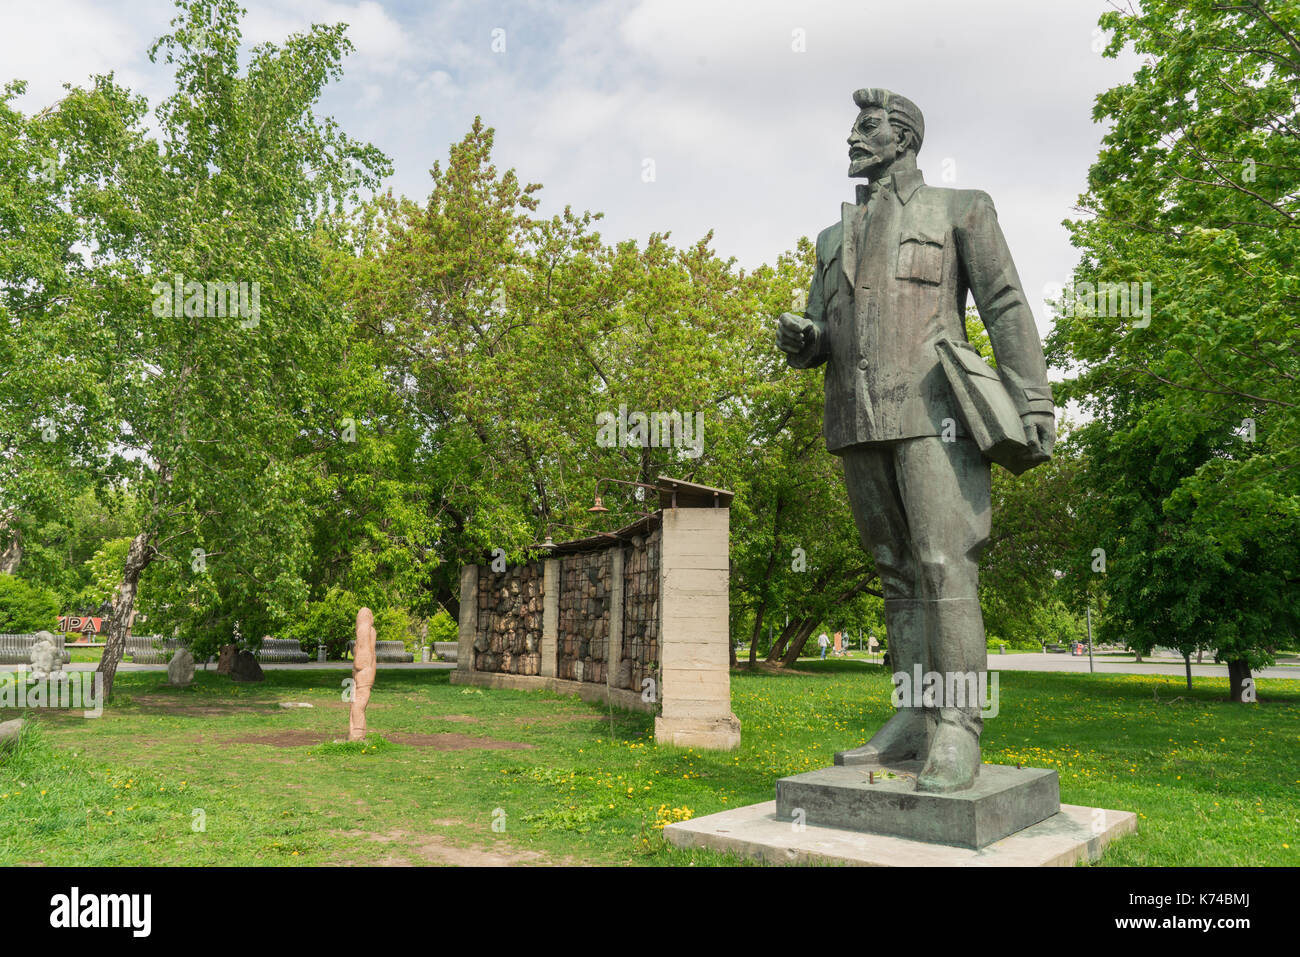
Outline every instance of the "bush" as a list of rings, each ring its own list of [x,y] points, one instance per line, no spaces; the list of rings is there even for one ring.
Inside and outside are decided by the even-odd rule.
[[[329,659],[341,659],[346,656],[349,642],[355,639],[356,615],[362,606],[361,600],[353,593],[333,586],[320,601],[308,602],[306,614],[282,632],[282,637],[298,639],[302,649],[314,658],[319,647],[324,644]],[[374,610],[377,641],[402,641],[409,651],[419,642],[408,633],[411,621],[407,612],[402,608],[389,607]]]
[[[1008,652],[1041,652],[1042,642],[1032,637],[1020,637],[1011,639],[989,634],[987,638],[987,649],[989,653],[994,654],[1000,653],[999,645],[1005,645]]]
[[[0,574],[0,633],[27,633],[43,630],[53,631],[57,626],[59,611],[58,598],[53,591],[33,584],[9,574]]]
[[[458,640],[459,632],[459,625],[445,609],[439,609],[437,614],[429,621],[429,642],[453,642]]]
[[[375,628],[378,641],[401,641],[407,651],[413,651],[419,661],[419,639],[410,633],[412,621],[405,609],[390,607],[375,612]],[[355,637],[355,617],[354,615],[353,629]]]

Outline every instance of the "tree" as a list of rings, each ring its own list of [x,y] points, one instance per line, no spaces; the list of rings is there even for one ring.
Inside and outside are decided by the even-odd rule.
[[[1113,388],[1138,379],[1161,386],[1161,401],[1186,415],[1240,427],[1244,419],[1254,419],[1249,439],[1265,435],[1272,444],[1264,454],[1233,457],[1197,479],[1198,491],[1228,508],[1252,507],[1257,493],[1293,498],[1300,459],[1300,396],[1300,328],[1293,319],[1300,295],[1293,267],[1300,255],[1300,199],[1293,190],[1300,167],[1300,130],[1294,126],[1294,91],[1300,78],[1300,23],[1294,9],[1273,12],[1260,0],[1225,6],[1209,0],[1178,3],[1144,3],[1141,14],[1113,10],[1101,17],[1101,26],[1114,30],[1109,56],[1129,43],[1148,59],[1132,80],[1100,95],[1093,116],[1113,122],[1079,205],[1090,217],[1068,225],[1085,256],[1076,280],[1150,283],[1150,322],[1089,307],[1088,301],[1058,322],[1077,362],[1087,363],[1080,385]]]
[[[97,493],[92,488],[85,488],[70,497],[50,495],[40,513],[29,511],[16,514],[17,527],[22,537],[21,560],[15,571],[18,577],[52,588],[58,596],[61,610],[69,613],[96,614],[111,595],[116,581],[104,588],[92,569],[92,559],[101,555],[107,544],[132,537],[138,520],[135,500],[128,494]],[[66,487],[50,491],[69,492]],[[125,560],[124,548],[119,557]]]
[[[1296,396],[1300,346],[1294,264],[1300,251],[1294,177],[1300,166],[1300,135],[1294,126],[1294,85],[1300,77],[1295,11],[1273,11],[1257,0],[1226,6],[1203,0],[1180,4],[1158,0],[1137,11],[1109,11],[1100,23],[1114,32],[1109,55],[1130,43],[1148,59],[1130,81],[1100,95],[1093,116],[1113,122],[1079,205],[1088,217],[1068,225],[1083,257],[1075,273],[1075,295],[1062,302],[1048,351],[1053,364],[1074,374],[1062,393],[1078,399],[1096,421],[1085,427],[1084,511],[1107,557],[1106,589],[1113,627],[1127,630],[1128,644],[1142,650],[1156,641],[1182,649],[1211,648],[1229,665],[1234,700],[1242,700],[1244,677],[1294,631],[1300,584],[1289,547],[1259,549],[1256,542],[1294,536],[1300,522],[1300,403]],[[1074,557],[1081,578],[1087,558]],[[1110,283],[1105,296],[1092,292]]]
[[[434,603],[458,613],[458,568],[500,547],[514,559],[550,533],[559,541],[627,523],[656,505],[618,483],[602,488],[611,515],[595,520],[587,511],[600,479],[650,483],[662,472],[734,491],[732,598],[740,618],[756,613],[755,637],[778,605],[813,615],[842,595],[846,575],[861,581],[869,571],[852,531],[837,464],[820,446],[820,390],[787,372],[771,342],[770,319],[806,282],[811,265],[787,256],[780,266],[746,275],[708,248],[709,237],[682,249],[656,233],[645,243],[604,244],[592,228],[600,216],[568,210],[547,220],[535,216],[537,184],[522,184],[512,171],[499,172],[491,161],[493,132],[478,121],[452,150],[447,165],[433,164],[431,193],[423,204],[384,196],[356,215],[352,254],[337,263],[356,322],[396,403],[385,405],[391,428],[419,436],[412,461],[436,528],[438,559],[423,564]],[[694,448],[671,442],[602,441],[601,422],[638,413],[672,413],[703,429]],[[809,556],[810,575],[790,571],[791,549],[798,544]],[[828,528],[829,513],[844,518]]]
[[[79,565],[96,547],[69,524],[69,511],[86,517],[82,507],[101,473],[89,465],[95,450],[89,419],[105,412],[104,398],[79,365],[69,330],[90,315],[114,284],[110,268],[79,251],[98,244],[93,212],[113,205],[114,188],[132,140],[127,131],[139,118],[142,106],[105,78],[97,78],[90,89],[69,89],[59,101],[28,117],[12,107],[11,101],[26,90],[21,80],[7,84],[0,93],[0,568],[54,586],[66,602],[78,588]],[[109,499],[113,493],[100,483],[99,493]],[[65,526],[65,532],[54,532],[50,526]]]
[[[1076,509],[1081,490],[1079,475],[1082,466],[1081,455],[1069,424],[1064,422],[1051,460],[1017,476],[997,467],[993,471],[991,491],[993,522],[989,543],[981,561],[980,594],[988,634],[1020,645],[1077,640],[1080,630],[1065,638],[1062,622],[1072,619],[1077,622],[1087,602],[1089,576],[1064,574],[1075,567],[1075,557],[1092,549]]]
[[[1193,499],[1177,494],[1205,462],[1231,453],[1238,441],[1229,429],[1191,431],[1185,419],[1138,423],[1107,417],[1082,426],[1078,435],[1086,450],[1083,482],[1093,492],[1079,504],[1083,527],[1095,530],[1103,554],[1102,575],[1091,573],[1097,563],[1080,554],[1074,576],[1098,578],[1107,595],[1107,615],[1099,630],[1104,637],[1122,641],[1142,655],[1159,645],[1173,647],[1188,657],[1206,649],[1228,664],[1232,700],[1250,701],[1250,671],[1272,664],[1274,653],[1300,629],[1300,610],[1293,578],[1300,563],[1300,523],[1280,520],[1268,542],[1245,541],[1221,533],[1219,524],[1208,522]],[[1140,398],[1133,402],[1139,410],[1147,404]]]
[[[150,50],[175,66],[176,92],[158,107],[156,143],[141,128],[144,106],[100,77],[96,87],[121,108],[77,144],[109,158],[114,176],[78,213],[96,244],[88,257],[97,273],[86,308],[41,318],[31,332],[63,342],[83,384],[54,415],[63,429],[72,415],[88,445],[82,459],[102,483],[131,489],[143,506],[140,520],[126,552],[101,668],[108,694],[125,645],[141,574],[154,563],[167,563],[173,583],[186,580],[187,601],[172,608],[198,636],[228,633],[235,619],[256,636],[284,621],[306,595],[301,578],[308,531],[298,506],[304,498],[303,463],[322,438],[342,428],[321,415],[333,365],[346,339],[341,307],[322,292],[321,243],[333,241],[329,222],[358,184],[373,186],[388,163],[373,147],[358,145],[310,111],[325,84],[339,75],[341,58],[349,48],[342,26],[322,27],[253,50],[245,74],[239,73],[239,9],[232,0],[179,0],[171,31]]]

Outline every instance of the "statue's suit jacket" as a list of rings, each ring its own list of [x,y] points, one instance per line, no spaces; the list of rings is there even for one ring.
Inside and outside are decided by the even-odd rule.
[[[940,338],[966,343],[965,304],[970,290],[991,341],[1000,372],[1021,415],[1054,410],[1041,342],[990,197],[984,192],[926,186],[918,169],[893,174],[888,198],[875,197],[870,206],[844,203],[841,221],[820,232],[816,244],[816,265],[805,314],[813,323],[813,337],[799,354],[787,356],[790,366],[807,369],[826,363],[824,429],[828,450],[836,453],[852,445],[947,434],[968,435],[935,349]]]

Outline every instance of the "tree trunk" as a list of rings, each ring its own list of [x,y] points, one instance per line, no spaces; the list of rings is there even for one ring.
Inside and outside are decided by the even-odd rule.
[[[797,632],[799,625],[799,620],[792,623],[788,622],[770,650],[766,660],[770,663],[775,662],[782,658],[788,645],[790,638]]]
[[[1236,703],[1252,703],[1256,700],[1253,681],[1249,664],[1245,659],[1232,659],[1227,662],[1229,671],[1230,693],[1230,700]]]
[[[149,537],[148,532],[141,532],[131,541],[124,566],[123,579],[114,595],[108,636],[97,672],[103,675],[103,699],[107,700],[110,695],[118,665],[124,656],[126,643],[134,616],[134,606],[140,574],[152,558],[152,554],[147,544]]]
[[[757,642],[760,635],[763,623],[765,611],[765,605],[761,605],[757,610],[753,629],[752,631],[749,652],[749,666],[751,670],[756,667],[757,651]]]
[[[15,573],[21,561],[23,553],[20,531],[14,530],[10,543],[0,554],[0,573],[7,574]],[[0,522],[0,532],[7,526]]]
[[[810,618],[805,618],[800,623],[797,631],[781,661],[782,666],[788,667],[796,662],[801,653],[806,642],[817,624],[817,620]]]

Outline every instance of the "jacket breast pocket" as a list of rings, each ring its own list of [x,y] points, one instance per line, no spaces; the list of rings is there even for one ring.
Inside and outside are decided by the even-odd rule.
[[[917,228],[904,232],[899,245],[896,278],[938,285],[942,279],[945,237],[941,232]]]

